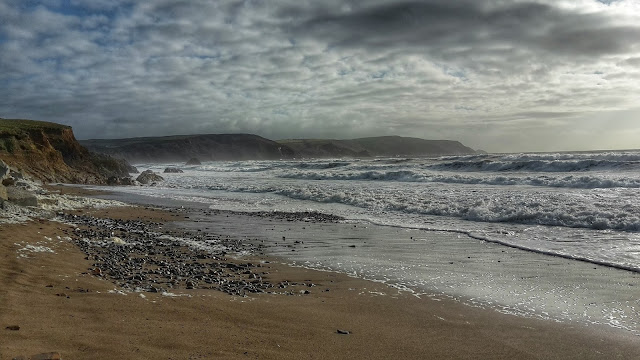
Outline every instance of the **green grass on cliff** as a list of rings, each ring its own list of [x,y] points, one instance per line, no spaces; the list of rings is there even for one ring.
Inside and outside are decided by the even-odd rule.
[[[53,132],[59,132],[66,129],[70,129],[71,127],[55,123],[40,121],[17,119],[4,119],[0,118],[0,152],[5,152],[12,154],[21,147],[25,150],[25,145],[21,143],[21,139],[27,138],[31,132],[36,131]]]
[[[0,118],[0,134],[5,135],[15,135],[26,131],[42,129],[68,129],[71,127],[64,125],[54,123],[42,121],[26,120],[20,119],[4,119]]]

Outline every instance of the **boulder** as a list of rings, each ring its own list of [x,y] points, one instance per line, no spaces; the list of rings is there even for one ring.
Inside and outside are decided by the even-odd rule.
[[[120,178],[118,177],[112,176],[107,179],[107,185],[112,186],[116,185],[120,185]]]
[[[17,187],[12,186],[6,188],[8,201],[20,206],[38,206],[38,200],[35,194]]]
[[[9,176],[16,180],[22,180],[24,179],[31,178],[23,173],[23,172],[10,169]]]
[[[121,178],[121,184],[124,185],[139,185],[139,183],[131,177],[123,177],[125,178]]]
[[[3,179],[1,183],[5,186],[12,186],[16,184],[15,179],[12,177],[8,177],[4,179]]]
[[[184,172],[180,169],[175,167],[168,167],[164,169],[164,173],[182,173]]]
[[[201,161],[197,158],[190,158],[186,163],[186,165],[201,165]]]
[[[142,184],[148,184],[161,181],[164,181],[164,178],[159,175],[155,174],[152,170],[148,170],[144,171],[138,176],[136,180]]]
[[[119,185],[137,185],[136,181],[131,177],[120,177],[112,176],[107,179],[107,185],[112,185],[110,186]]]
[[[8,200],[8,195],[6,187],[4,185],[0,185],[0,205],[2,205],[4,201]]]
[[[0,180],[3,180],[9,176],[10,170],[9,166],[1,160],[0,161]]]

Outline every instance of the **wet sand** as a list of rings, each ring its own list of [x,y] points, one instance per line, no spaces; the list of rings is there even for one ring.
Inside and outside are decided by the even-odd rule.
[[[154,358],[167,359],[248,358],[271,359],[303,358],[318,359],[366,358],[371,359],[403,358],[492,359],[608,358],[635,359],[640,353],[640,340],[603,327],[592,328],[518,317],[472,307],[444,299],[418,298],[377,283],[353,278],[340,274],[288,267],[273,259],[242,259],[237,261],[263,261],[264,279],[273,284],[288,282],[301,284],[287,287],[286,292],[295,295],[273,294],[251,294],[247,297],[233,296],[216,290],[175,288],[171,290],[172,296],[148,292],[119,294],[112,280],[92,275],[93,262],[73,243],[64,238],[74,232],[70,226],[48,221],[37,221],[24,224],[0,226],[0,360],[57,350],[65,359],[121,358],[126,359]],[[114,208],[106,210],[79,212],[99,217],[160,222],[177,221],[175,213],[139,208]],[[28,244],[37,249],[49,248],[56,253],[24,251]],[[19,325],[19,331],[5,328]],[[339,334],[338,329],[350,334]]]

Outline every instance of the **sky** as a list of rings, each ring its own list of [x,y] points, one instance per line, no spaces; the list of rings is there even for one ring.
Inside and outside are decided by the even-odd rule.
[[[458,140],[472,148],[495,152],[544,151],[640,148],[640,0],[434,0],[412,1],[372,0],[363,1],[315,0],[142,0],[0,0],[0,117],[52,121],[72,126],[77,139],[207,133],[252,133],[272,139],[299,138],[348,138],[389,135]]]

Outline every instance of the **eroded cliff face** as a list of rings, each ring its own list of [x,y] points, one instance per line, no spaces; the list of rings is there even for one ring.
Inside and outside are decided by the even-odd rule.
[[[26,120],[6,119],[0,119],[0,159],[4,160],[8,165],[45,182],[88,183],[103,184],[109,176],[128,176],[129,167],[124,161],[114,159],[104,155],[91,153],[76,141],[71,127],[53,123]]]

